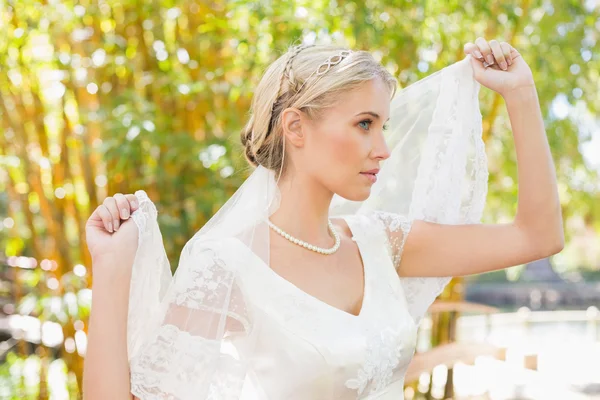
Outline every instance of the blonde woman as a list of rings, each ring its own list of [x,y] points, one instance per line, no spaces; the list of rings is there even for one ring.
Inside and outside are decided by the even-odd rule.
[[[404,376],[415,351],[418,326],[429,306],[451,278],[496,270],[556,254],[563,248],[562,219],[554,171],[531,70],[523,58],[508,43],[480,38],[465,45],[466,58],[396,93],[396,81],[369,53],[336,46],[296,46],[270,65],[254,93],[251,116],[241,135],[246,155],[255,170],[240,189],[184,247],[175,276],[171,278],[154,207],[143,191],[109,197],[93,213],[87,224],[88,245],[93,258],[94,287],[84,379],[84,399],[403,399]],[[518,163],[519,201],[513,223],[482,224],[480,220],[487,191],[487,171],[478,101],[480,84],[500,94],[506,102],[516,146]]]

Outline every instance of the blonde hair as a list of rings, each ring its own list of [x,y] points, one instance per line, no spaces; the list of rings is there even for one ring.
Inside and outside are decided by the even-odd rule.
[[[398,81],[366,51],[353,51],[340,62],[322,74],[316,74],[317,68],[328,69],[323,64],[326,60],[348,50],[343,47],[332,45],[303,45],[292,47],[269,66],[256,88],[252,101],[250,118],[241,133],[242,144],[245,148],[245,156],[249,163],[255,167],[259,165],[275,171],[284,172],[284,140],[281,119],[282,111],[292,106],[304,112],[313,120],[317,119],[325,109],[333,105],[340,94],[357,88],[363,83],[377,77],[381,79],[390,88],[390,99],[395,93]]]

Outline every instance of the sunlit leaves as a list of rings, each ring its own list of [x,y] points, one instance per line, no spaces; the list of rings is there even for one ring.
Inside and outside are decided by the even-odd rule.
[[[338,43],[372,52],[398,79],[402,88],[462,58],[463,44],[480,36],[510,41],[532,66],[554,160],[566,219],[582,220],[588,228],[600,230],[600,212],[598,168],[600,147],[585,146],[598,139],[600,60],[596,50],[600,33],[600,10],[594,2],[570,0],[539,1],[377,0],[217,1],[211,2],[162,0],[150,2],[108,0],[86,6],[69,2],[16,1],[0,3],[0,249],[7,256],[29,255],[57,260],[57,270],[27,271],[22,275],[24,291],[46,293],[56,290],[86,296],[82,284],[88,279],[91,266],[86,264],[83,224],[98,203],[107,195],[145,189],[156,203],[168,253],[174,266],[184,244],[237,189],[248,173],[237,134],[247,120],[253,90],[265,68],[293,43]],[[501,223],[514,215],[518,197],[514,143],[504,106],[493,93],[484,89],[480,95],[490,167],[490,188],[484,221]],[[83,318],[90,307],[78,301],[78,312],[66,300],[62,305],[70,319]],[[568,228],[567,238],[581,234],[581,230]],[[77,264],[87,269],[81,277],[74,271]],[[24,311],[35,311],[29,303]]]

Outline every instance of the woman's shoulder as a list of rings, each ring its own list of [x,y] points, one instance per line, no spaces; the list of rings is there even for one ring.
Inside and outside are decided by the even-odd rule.
[[[385,233],[385,227],[381,219],[373,212],[368,212],[366,213],[362,213],[342,215],[338,216],[334,221],[332,218],[332,223],[340,229],[337,231],[341,232],[349,238],[356,241],[362,238],[373,238],[380,234]]]
[[[346,220],[345,216],[338,216],[336,217],[331,219],[331,221],[336,231],[341,234],[342,238],[343,239],[347,239],[351,240],[353,237],[353,233],[347,221]]]

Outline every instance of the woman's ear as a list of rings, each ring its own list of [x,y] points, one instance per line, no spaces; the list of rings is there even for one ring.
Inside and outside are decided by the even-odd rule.
[[[295,147],[303,147],[305,139],[305,136],[303,130],[303,123],[304,117],[303,112],[295,108],[287,108],[282,111],[282,118],[281,116],[282,124],[283,134],[288,141]]]

